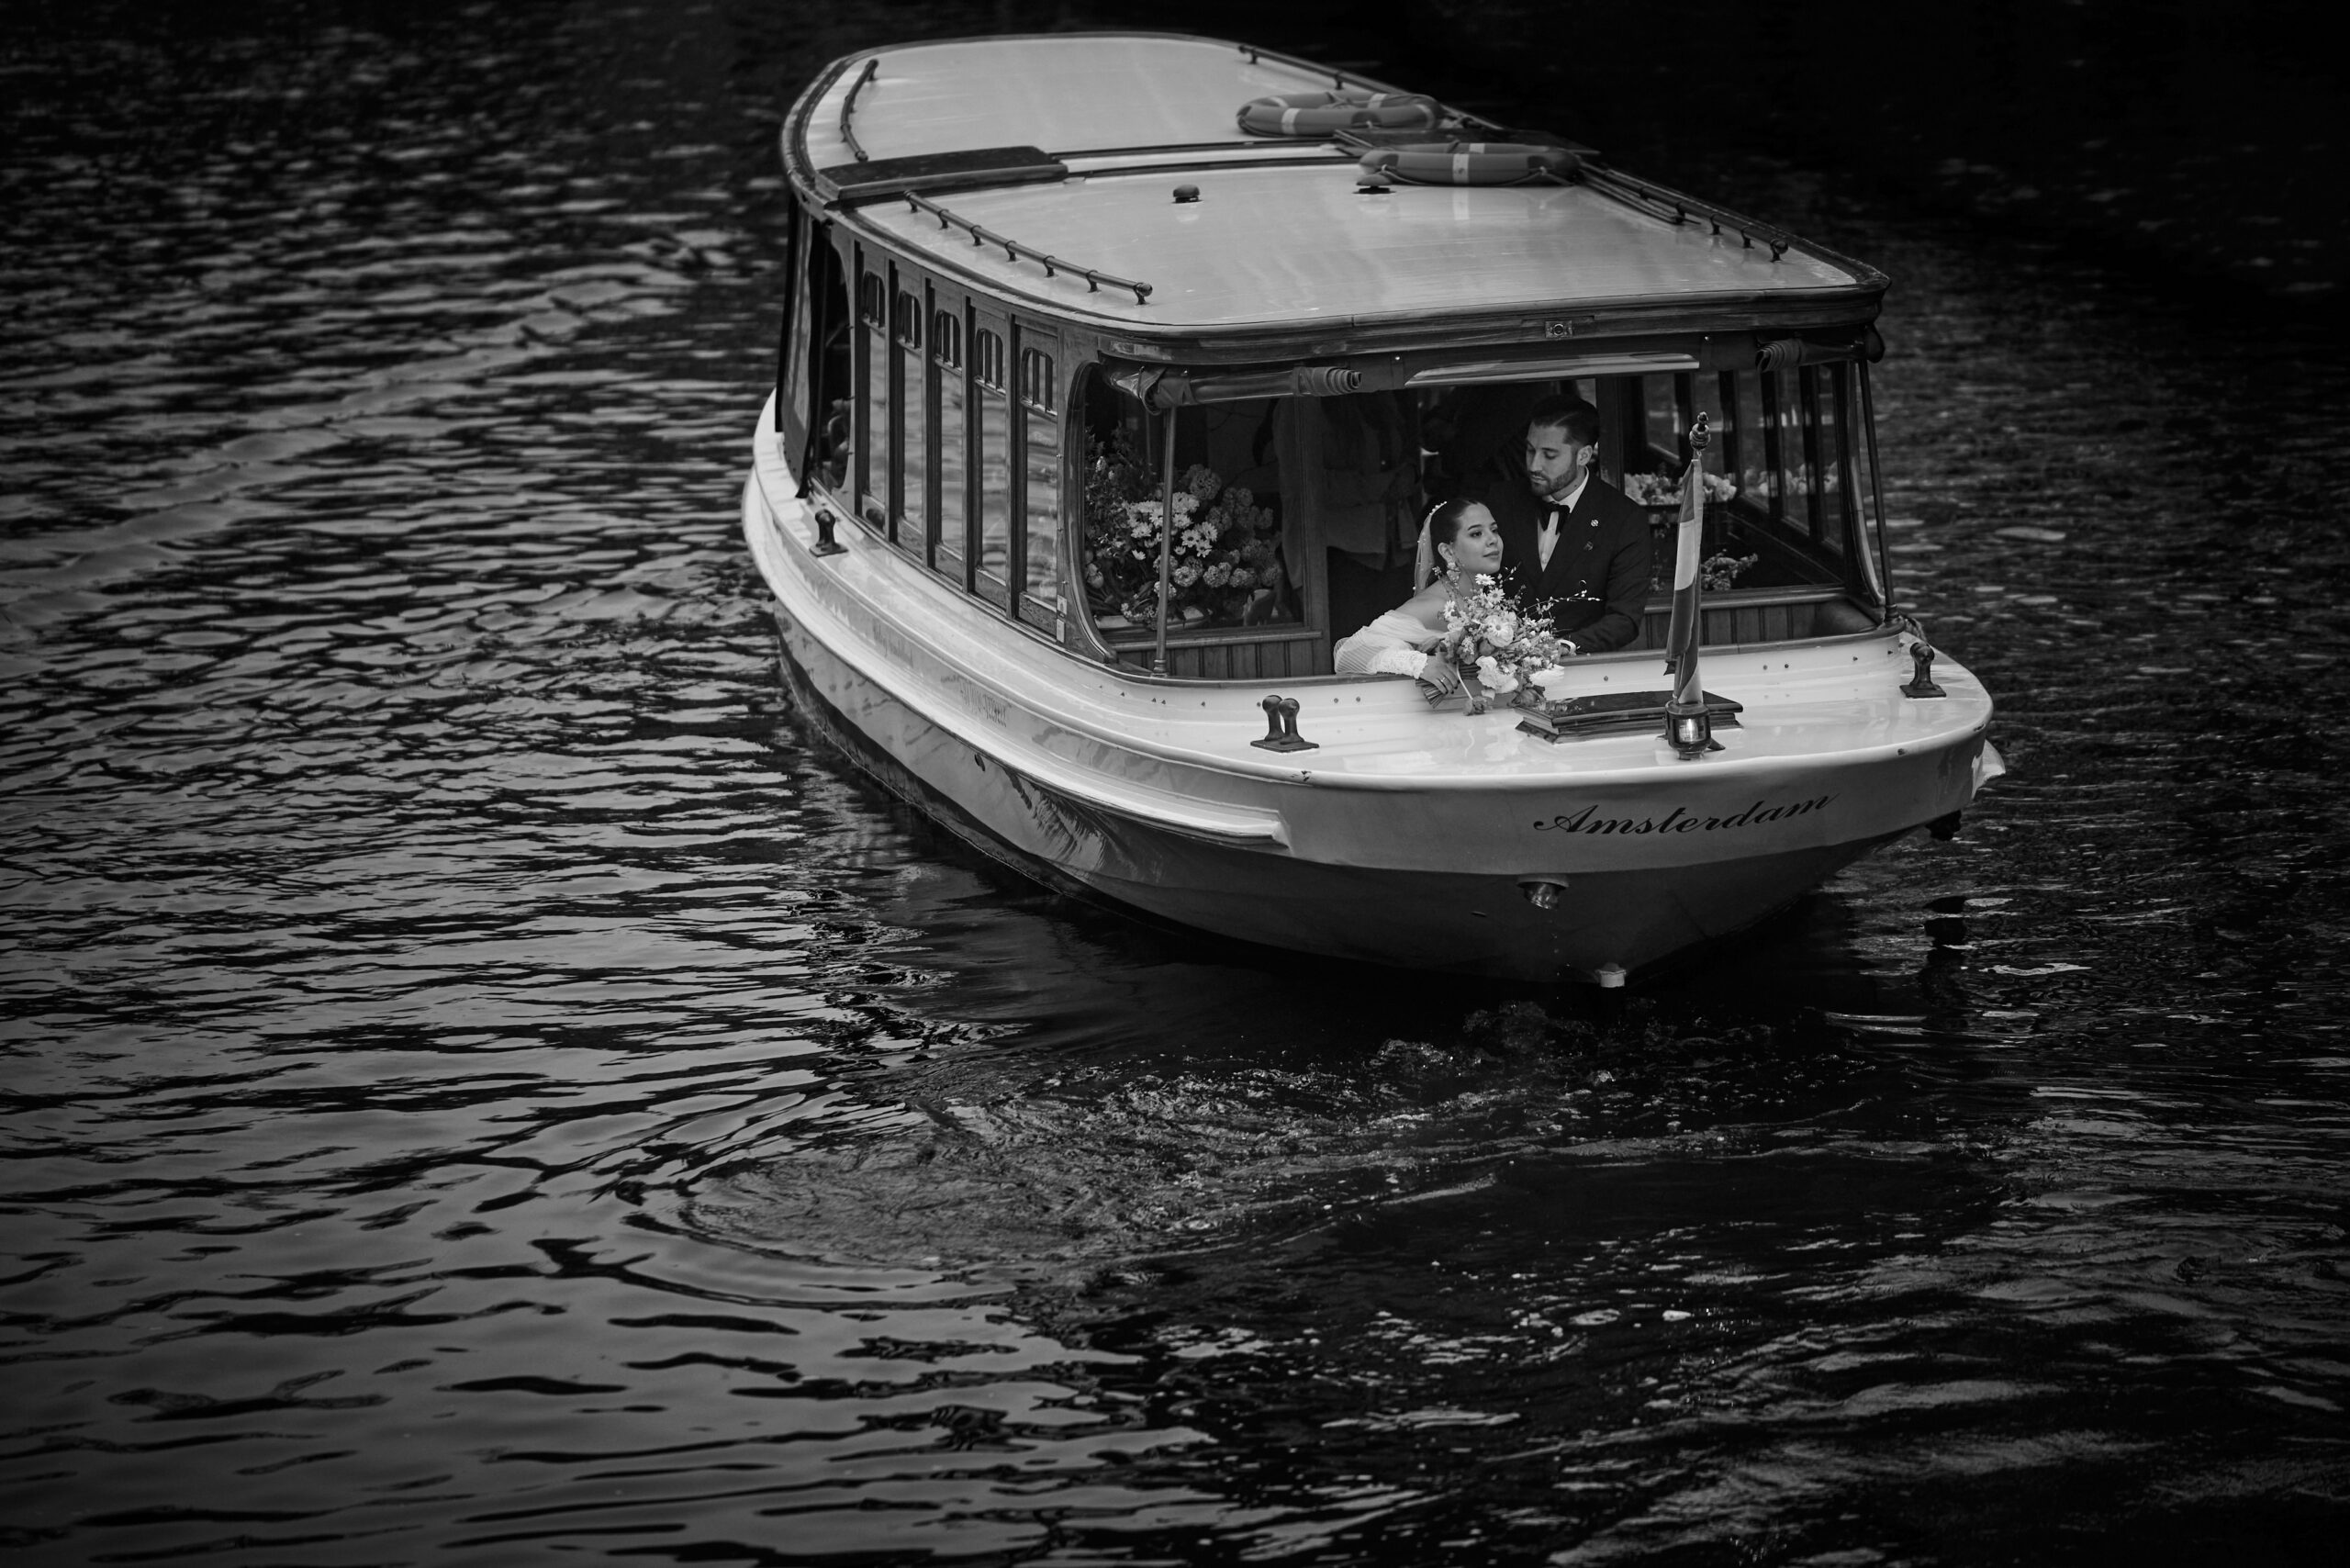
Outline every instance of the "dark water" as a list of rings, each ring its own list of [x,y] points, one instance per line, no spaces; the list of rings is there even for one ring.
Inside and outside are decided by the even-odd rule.
[[[1053,21],[1021,7],[719,6],[255,8],[222,24],[135,6],[10,11],[0,82],[0,515],[6,1139],[0,1545],[26,1564],[887,1561],[1914,1563],[2315,1560],[2350,1520],[2350,1041],[2343,1038],[2344,375],[2338,346],[2288,316],[2156,295],[2057,252],[1910,219],[1794,169],[1739,161],[1718,189],[1879,262],[1898,278],[1883,383],[1902,577],[1931,630],[2003,696],[1997,734],[2015,766],[1951,846],[1907,841],[1842,877],[1740,948],[1625,1002],[1285,963],[1148,934],[1000,880],[845,770],[783,709],[733,508],[773,327],[775,116],[822,61],[873,38]]]
[[[2350,182],[2342,179],[2342,106],[2350,96],[2350,55],[2311,44],[2335,19],[2324,0],[1958,0],[1932,6],[1887,6],[1881,0],[1680,0],[1669,9],[1603,0],[1416,0],[1386,23],[1451,70],[1457,95],[1483,95],[1549,122],[1572,120],[1583,141],[1637,158],[1651,178],[1703,185],[1721,176],[1725,150],[1763,151],[1841,171],[1882,203],[1953,214],[2000,233],[2062,237],[2111,264],[2165,278],[2220,279],[2280,304],[2340,309],[2350,274]]]

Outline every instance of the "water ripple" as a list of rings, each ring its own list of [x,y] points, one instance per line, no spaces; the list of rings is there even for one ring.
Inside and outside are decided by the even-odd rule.
[[[2209,326],[2049,252],[1953,241],[1752,161],[1721,166],[1747,204],[1841,239],[1901,278],[1881,381],[1902,591],[1999,693],[2010,774],[1950,845],[1894,845],[1737,948],[1627,1003],[1276,959],[1124,924],[1007,879],[848,772],[780,702],[763,593],[733,536],[733,497],[771,343],[778,109],[816,65],[872,38],[1055,20],[939,5],[846,20],[787,6],[311,12],[263,4],[218,24],[111,1],[6,29],[0,330],[0,1333],[11,1561],[351,1563],[628,1554],[688,1562],[933,1556],[991,1561],[1870,1562],[2065,1555],[2070,1531],[2148,1556],[2301,1553],[2341,1520],[2349,1112],[2333,938],[2349,924],[2331,834],[2345,546],[2331,472],[2344,372],[2330,345]]]

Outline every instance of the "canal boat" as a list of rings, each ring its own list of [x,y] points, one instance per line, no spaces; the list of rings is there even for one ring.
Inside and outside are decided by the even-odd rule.
[[[1226,40],[1105,32],[982,39],[875,48],[830,65],[794,104],[781,133],[789,231],[774,391],[755,428],[742,526],[773,606],[784,675],[800,712],[880,780],[982,850],[1056,889],[1225,937],[1342,958],[1541,981],[1615,983],[1747,927],[1874,848],[1922,827],[1946,834],[1999,764],[1983,683],[1930,647],[1889,591],[1869,384],[1886,277],[1866,265],[1716,204],[1637,178],[1556,134],[1513,130],[1386,84]],[[1436,703],[1414,678],[1336,673],[1333,644],[1410,591],[1415,539],[1427,506],[1510,469],[1533,400],[1562,395],[1597,409],[1600,482],[1685,505],[1659,512],[1659,575],[1629,645],[1561,661],[1538,705]]]

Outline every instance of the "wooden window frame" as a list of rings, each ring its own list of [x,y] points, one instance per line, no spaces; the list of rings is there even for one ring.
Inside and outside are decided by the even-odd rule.
[[[1014,398],[1025,407],[1058,419],[1060,412],[1054,400],[1058,343],[1056,340],[1053,352],[1023,345],[1020,354],[1018,382]],[[1041,365],[1042,375],[1035,374]]]

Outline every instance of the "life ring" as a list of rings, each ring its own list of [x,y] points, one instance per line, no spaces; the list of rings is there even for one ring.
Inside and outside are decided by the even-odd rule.
[[[1343,89],[1335,91],[1288,94],[1257,98],[1240,106],[1237,118],[1240,129],[1259,135],[1313,136],[1345,129],[1434,129],[1442,112],[1436,100],[1424,95],[1372,92],[1365,89]]]
[[[1566,148],[1489,141],[1416,144],[1379,149],[1365,153],[1358,162],[1368,184],[1389,180],[1417,185],[1509,185],[1570,179],[1580,166],[1578,155]]]

